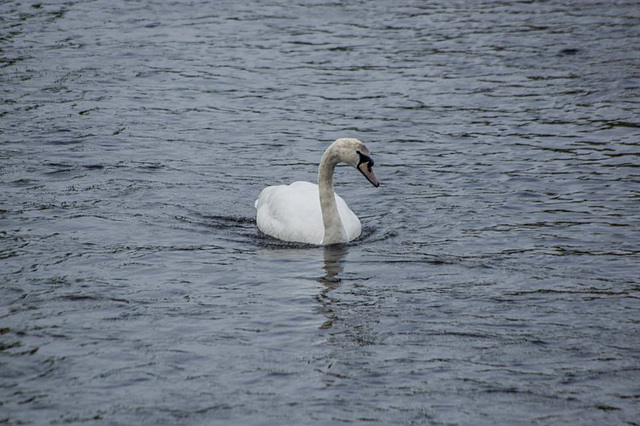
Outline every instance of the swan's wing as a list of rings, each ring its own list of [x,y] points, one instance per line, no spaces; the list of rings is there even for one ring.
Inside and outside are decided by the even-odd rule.
[[[336,194],[336,202],[339,214],[347,237],[347,241],[351,241],[361,235],[361,222],[352,210],[348,207],[346,203],[340,196]]]
[[[271,186],[264,189],[256,202],[257,214],[257,226],[264,233],[285,241],[301,242],[315,244],[320,244],[324,234],[324,227],[322,218],[317,185],[307,182],[295,182],[290,185]]]

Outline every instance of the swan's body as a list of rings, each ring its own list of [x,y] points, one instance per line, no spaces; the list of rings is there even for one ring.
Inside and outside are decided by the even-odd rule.
[[[299,181],[289,185],[271,186],[263,189],[257,202],[257,223],[260,230],[264,233],[285,241],[301,242],[319,245],[323,243],[325,229],[322,215],[318,185],[309,182]],[[351,241],[359,236],[361,232],[361,222],[349,208],[342,198],[335,194],[336,204],[342,227],[340,234],[341,242]]]
[[[378,183],[371,169],[373,162],[366,147],[356,139],[338,139],[325,152],[320,163],[318,174],[318,185],[307,182],[295,182],[289,185],[270,186],[263,190],[255,204],[257,211],[257,226],[264,233],[284,241],[298,242],[322,245],[348,242],[358,237],[361,232],[361,222],[349,208],[341,197],[333,191],[333,175],[335,167],[339,162],[344,162],[360,170],[376,188]]]

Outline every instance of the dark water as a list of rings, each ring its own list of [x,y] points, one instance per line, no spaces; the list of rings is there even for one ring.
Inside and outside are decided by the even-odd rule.
[[[640,7],[637,1],[410,2],[372,1],[139,2],[98,0],[0,3],[0,423],[17,424],[470,424],[640,424]],[[337,169],[337,190],[363,221],[363,237],[351,244],[330,249],[284,244],[261,235],[256,229],[253,203],[263,186],[315,179],[318,160],[328,144],[338,137],[358,137],[372,150],[382,187],[374,189],[354,170]]]

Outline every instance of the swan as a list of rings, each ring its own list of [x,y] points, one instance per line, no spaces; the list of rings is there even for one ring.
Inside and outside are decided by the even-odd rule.
[[[333,176],[336,165],[343,162],[357,169],[376,187],[380,185],[372,170],[374,162],[366,146],[359,139],[349,138],[341,138],[332,143],[323,154],[318,171],[318,185],[308,182],[298,181],[288,185],[270,186],[263,189],[255,203],[258,229],[263,233],[284,241],[324,245],[349,242],[361,234],[361,222],[349,208],[343,199],[334,192]]]

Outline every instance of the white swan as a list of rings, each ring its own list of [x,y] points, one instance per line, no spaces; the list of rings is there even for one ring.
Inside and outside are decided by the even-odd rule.
[[[281,240],[322,245],[348,242],[358,237],[361,232],[361,222],[348,207],[342,198],[334,193],[333,178],[335,167],[338,163],[343,162],[358,169],[376,188],[379,184],[372,170],[374,163],[365,145],[357,139],[344,138],[337,140],[327,148],[320,162],[318,173],[318,185],[307,182],[295,182],[289,185],[269,186],[262,191],[255,203],[257,211],[257,225],[260,231]]]

